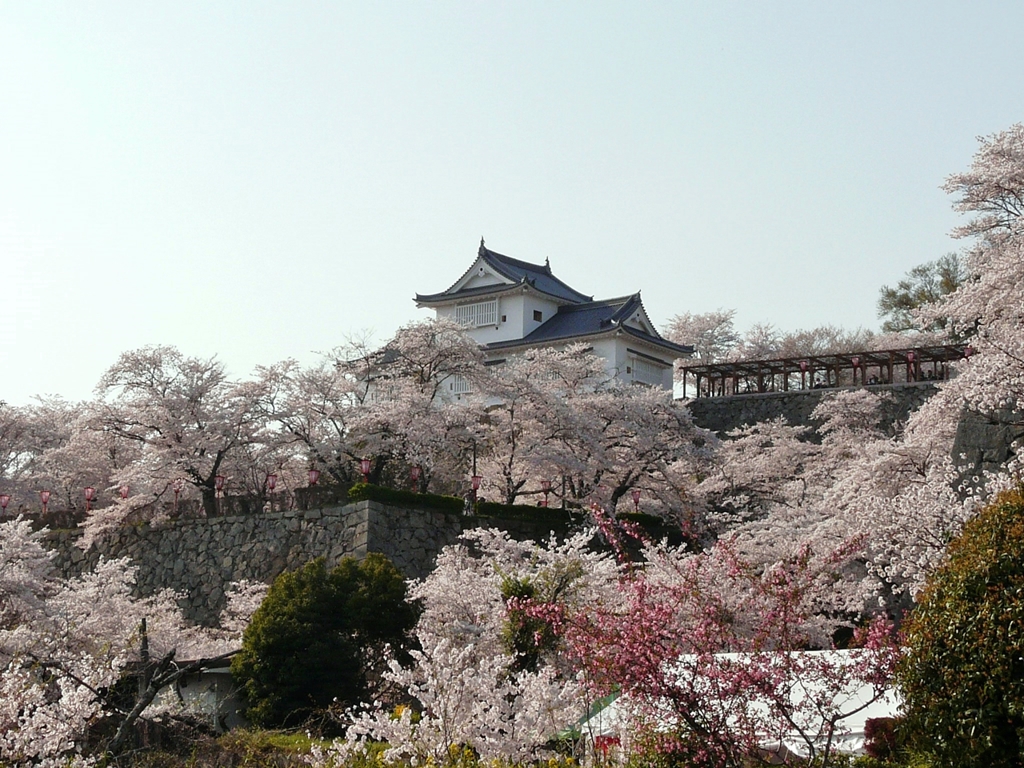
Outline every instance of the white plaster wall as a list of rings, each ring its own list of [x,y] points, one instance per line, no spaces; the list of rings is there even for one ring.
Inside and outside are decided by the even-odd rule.
[[[606,370],[610,376],[616,377],[625,382],[629,382],[629,378],[625,373],[625,346],[619,339],[612,338],[598,340],[593,343],[593,353],[605,359],[606,363]]]
[[[670,362],[664,354],[656,349],[647,349],[645,345],[630,337],[615,337],[611,339],[605,339],[595,343],[594,348],[595,353],[603,357],[608,361],[607,370],[625,382],[634,382],[632,373],[627,373],[627,368],[633,355],[627,351],[629,347],[666,362]],[[673,370],[671,364],[662,371],[660,387],[667,390],[673,389]]]
[[[509,284],[486,271],[483,275],[476,274],[469,278],[465,284],[460,288],[464,289],[477,288],[496,285],[505,285]]]
[[[520,335],[516,338],[523,338],[531,333],[553,317],[557,313],[558,305],[554,302],[545,300],[535,295],[523,295],[519,316],[520,328]],[[542,313],[542,319],[539,323],[533,319],[533,314],[536,309]],[[512,322],[512,315],[507,318]]]
[[[498,297],[498,312],[499,324],[468,329],[469,335],[480,344],[484,344],[521,339],[543,324],[532,319],[534,310],[542,311],[543,321],[549,320],[557,310],[558,304],[530,295],[512,294]],[[455,312],[454,306],[437,307],[436,317],[453,319]],[[500,320],[505,316],[505,322]]]

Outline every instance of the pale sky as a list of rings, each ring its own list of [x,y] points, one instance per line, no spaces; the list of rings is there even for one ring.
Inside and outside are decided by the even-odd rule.
[[[0,400],[23,404],[39,393],[84,399],[122,351],[152,344],[172,344],[190,356],[218,356],[236,378],[289,356],[305,362],[367,328],[382,342],[402,324],[430,316],[411,297],[446,289],[472,261],[482,235],[491,249],[528,261],[550,260],[554,273],[583,293],[605,298],[641,291],[646,309],[659,327],[678,312],[736,308],[739,327],[769,321],[785,331],[829,324],[875,328],[878,287],[957,247],[947,234],[958,220],[939,185],[970,162],[977,139],[1024,119],[1021,57],[1024,3],[1016,2],[531,2],[193,3],[0,1]]]

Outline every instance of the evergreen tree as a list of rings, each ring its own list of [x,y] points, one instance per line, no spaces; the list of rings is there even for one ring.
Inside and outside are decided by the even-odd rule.
[[[416,619],[416,609],[405,601],[405,584],[401,573],[383,555],[372,553],[361,561],[346,557],[330,572],[320,558],[293,572],[283,573],[275,580],[243,636],[243,649],[232,661],[232,672],[249,702],[246,715],[254,724],[266,727],[293,726],[336,701],[343,704],[366,700],[379,673],[385,644],[401,651],[406,646],[408,633]]]
[[[935,572],[921,598],[906,635],[906,657],[900,672],[900,684],[905,701],[907,735],[920,750],[935,754],[936,764],[958,768],[1021,766],[1024,729],[1024,491],[1005,493],[966,525],[963,531],[949,546],[947,562]]]

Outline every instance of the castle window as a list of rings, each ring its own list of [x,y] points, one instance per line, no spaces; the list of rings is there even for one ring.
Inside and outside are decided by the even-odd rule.
[[[471,327],[478,327],[498,324],[498,302],[496,298],[492,300],[470,304],[459,305],[455,307],[455,320],[459,323]]]
[[[627,374],[630,374],[633,381],[654,386],[660,386],[662,382],[665,368],[651,361],[637,357],[630,360],[631,365],[627,366]]]
[[[537,322],[542,322],[543,315],[541,310],[533,310],[533,320]]]
[[[456,395],[469,394],[472,390],[469,382],[463,375],[456,374],[451,377],[449,385],[450,390]]]

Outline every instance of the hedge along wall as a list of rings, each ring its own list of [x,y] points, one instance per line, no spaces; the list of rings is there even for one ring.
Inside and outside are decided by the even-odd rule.
[[[526,520],[504,520],[487,517],[468,517],[443,511],[403,508],[365,499],[341,507],[175,521],[155,526],[144,525],[125,527],[85,552],[75,544],[80,534],[60,531],[49,536],[49,544],[56,552],[56,568],[66,578],[91,570],[100,558],[128,557],[138,568],[136,592],[145,596],[167,587],[183,592],[185,616],[203,624],[214,624],[225,603],[225,591],[234,580],[249,579],[268,583],[282,571],[295,569],[318,557],[324,557],[330,567],[346,556],[364,557],[369,551],[385,554],[408,578],[424,578],[432,569],[437,555],[443,547],[456,541],[465,529],[483,526],[500,528],[520,539],[547,539],[553,526]]]

